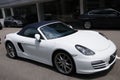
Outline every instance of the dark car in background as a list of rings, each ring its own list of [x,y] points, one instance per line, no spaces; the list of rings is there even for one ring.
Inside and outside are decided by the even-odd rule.
[[[84,14],[80,16],[80,21],[82,21],[82,23],[83,27],[87,29],[94,28],[105,28],[109,29],[112,28],[120,28],[120,12],[116,10],[109,8],[110,9],[105,9],[95,10],[89,11],[89,12]]]
[[[28,14],[24,17],[26,24],[30,24],[38,22],[38,19],[37,14]]]
[[[7,27],[21,27],[25,25],[24,19],[22,17],[18,16],[9,16],[11,17],[6,17],[4,21],[4,26]]]
[[[2,27],[3,29],[1,22],[0,24],[0,30],[2,30]]]

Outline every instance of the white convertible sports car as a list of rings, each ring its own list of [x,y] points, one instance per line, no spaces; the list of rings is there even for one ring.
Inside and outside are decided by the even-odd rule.
[[[28,25],[18,32],[14,33],[9,33],[11,34],[6,35],[5,40],[5,46],[7,51],[7,55],[11,58],[14,58],[21,57],[29,59],[43,63],[48,65],[53,66],[61,73],[68,75],[72,74],[74,72],[84,74],[89,74],[97,72],[103,71],[110,68],[115,62],[116,60],[116,50],[117,50],[115,45],[112,41],[108,39],[102,34],[98,32],[85,30],[77,30],[73,29],[69,26],[59,21],[45,21],[41,22]]]

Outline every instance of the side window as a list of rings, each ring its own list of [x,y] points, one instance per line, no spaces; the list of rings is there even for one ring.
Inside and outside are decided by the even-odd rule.
[[[113,11],[106,11],[106,14],[112,16],[117,16],[119,14],[117,12]]]
[[[36,35],[34,34],[39,34],[39,32],[35,29],[33,28],[29,28],[27,29],[23,32],[23,36],[30,37],[31,38],[36,38],[34,36]]]
[[[91,15],[117,15],[117,12],[110,10],[101,10],[99,11],[92,11],[87,14]]]
[[[94,11],[92,11],[88,12],[88,15],[98,15],[100,11],[96,10]]]

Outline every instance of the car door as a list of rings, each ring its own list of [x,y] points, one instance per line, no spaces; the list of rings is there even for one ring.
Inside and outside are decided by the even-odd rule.
[[[114,11],[114,12],[111,13],[108,18],[110,18],[108,20],[110,24],[111,27],[113,28],[117,28],[118,27],[119,29],[120,23],[120,13]]]
[[[105,13],[101,10],[96,10],[98,11],[93,11],[89,14],[93,22],[94,26],[99,28],[100,27],[106,26],[107,25],[106,21],[107,23],[107,16],[103,14]]]
[[[113,10],[106,10],[106,13],[105,14],[107,18],[107,23],[106,21],[107,25],[107,28],[113,28],[119,25],[120,22],[118,21],[119,17],[117,12]]]
[[[47,56],[46,58],[49,48],[47,48],[47,44],[49,44],[49,42],[45,40],[42,38],[41,37],[41,42],[37,41],[34,36],[36,34],[41,34],[34,28],[29,28],[27,29],[23,32],[23,33],[22,37],[20,38],[22,38],[20,42],[19,40],[19,47],[22,46],[22,49],[24,50],[22,50],[24,54],[25,55],[31,59],[39,61],[45,63],[47,63],[48,59],[47,61]]]
[[[10,23],[10,19],[12,18],[9,17],[5,19],[5,25],[9,25]]]
[[[106,25],[106,23],[107,19],[105,15],[100,14],[96,14],[96,16],[95,14],[96,20],[94,21],[96,25],[95,26],[99,28],[100,27],[102,27]]]
[[[120,29],[120,14],[119,12],[115,18],[116,22],[116,28]]]

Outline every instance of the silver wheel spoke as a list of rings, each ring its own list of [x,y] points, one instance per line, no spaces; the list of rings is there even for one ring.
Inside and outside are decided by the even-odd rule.
[[[61,59],[57,57],[56,60],[60,62],[61,60]]]
[[[64,64],[64,71],[67,72],[68,72],[66,66]]]
[[[66,68],[70,70],[71,68],[72,67],[66,66]]]
[[[60,60],[64,60],[63,59],[60,55]]]
[[[56,62],[57,64],[61,64],[63,62]]]

